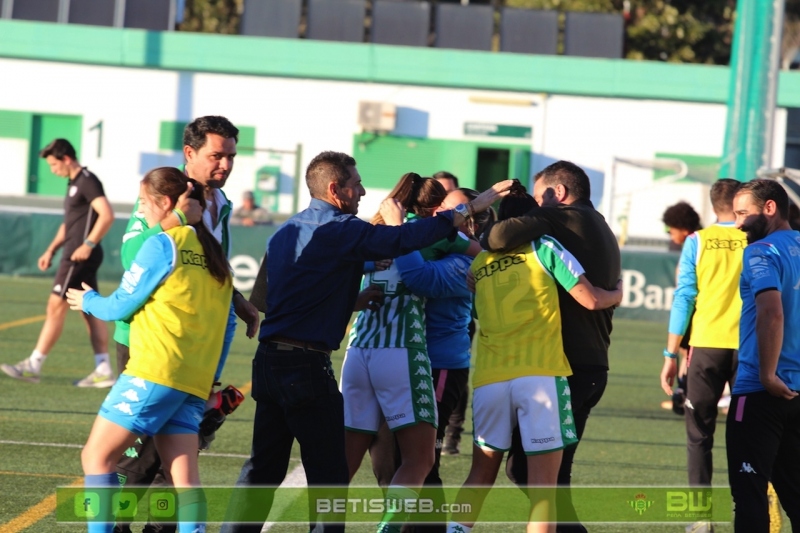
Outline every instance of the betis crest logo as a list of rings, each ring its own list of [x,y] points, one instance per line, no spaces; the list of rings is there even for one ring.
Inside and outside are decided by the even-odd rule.
[[[653,501],[649,501],[644,493],[640,493],[635,495],[633,500],[628,501],[628,503],[640,516],[652,505]]]

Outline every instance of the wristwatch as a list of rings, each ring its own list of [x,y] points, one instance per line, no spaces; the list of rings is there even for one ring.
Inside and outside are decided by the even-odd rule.
[[[454,208],[455,212],[463,217],[465,221],[471,219],[471,213],[469,209],[468,204],[463,203],[458,205]]]

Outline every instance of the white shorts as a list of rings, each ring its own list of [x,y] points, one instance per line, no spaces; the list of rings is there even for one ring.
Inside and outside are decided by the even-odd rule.
[[[367,348],[349,347],[346,353],[341,373],[341,389],[344,399],[345,429],[359,432],[376,433],[384,419],[392,431],[425,421],[436,427],[438,414],[434,394],[430,363],[426,352],[422,350],[401,348]]]
[[[524,452],[531,455],[556,451],[578,441],[572,413],[570,390],[566,377],[540,376],[526,376],[507,381],[489,384],[475,388],[473,395],[473,413],[474,441],[481,448],[499,451],[510,450],[513,428],[519,424]]]

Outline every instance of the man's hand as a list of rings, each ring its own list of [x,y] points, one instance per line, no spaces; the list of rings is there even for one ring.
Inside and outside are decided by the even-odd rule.
[[[189,197],[193,189],[193,184],[189,181],[186,191],[178,197],[175,206],[175,208],[183,212],[189,225],[198,223],[202,219],[203,211],[198,200]]]
[[[382,304],[384,295],[381,287],[377,285],[370,285],[359,293],[355,306],[354,311],[370,310],[375,311],[380,308],[381,304]]]
[[[70,258],[71,261],[76,262],[83,262],[87,260],[90,256],[92,252],[92,248],[91,248],[85,244],[81,244],[73,253]]]
[[[257,334],[260,320],[259,312],[253,304],[246,300],[242,294],[238,292],[234,292],[233,301],[235,313],[240,319],[244,321],[247,326],[246,335],[247,333],[248,338],[252,338]]]
[[[38,268],[42,271],[46,271],[50,267],[52,262],[52,258],[54,254],[48,249],[41,255],[37,262]]]
[[[787,386],[776,374],[766,375],[762,374],[760,377],[760,381],[765,388],[771,395],[788,400],[790,400],[798,396],[798,392],[793,391],[787,387]]]
[[[399,201],[394,198],[386,198],[381,203],[379,211],[386,225],[391,226],[398,226],[402,225],[406,214],[405,210]]]
[[[470,202],[476,213],[484,211],[490,207],[495,202],[508,194],[514,180],[504,180],[494,184],[491,188],[483,192]]]
[[[83,290],[71,288],[66,292],[67,300],[71,310],[82,311],[82,303],[85,292],[95,290],[86,283],[82,283]]]
[[[623,289],[623,283],[621,279],[620,279],[617,284],[614,292],[618,293],[618,298],[615,298],[613,306],[613,308],[616,308],[620,306],[623,296],[622,287]]]
[[[674,381],[678,371],[677,362],[677,358],[664,357],[664,364],[660,375],[662,389],[668,396],[672,396],[673,392],[672,388],[673,388]]]
[[[383,259],[385,260],[380,260],[374,261],[375,269],[375,271],[384,271],[388,269],[392,264],[393,260],[391,259]]]

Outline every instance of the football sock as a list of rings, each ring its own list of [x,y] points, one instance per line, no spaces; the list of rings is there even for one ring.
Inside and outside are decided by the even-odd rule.
[[[40,372],[42,367],[43,363],[47,357],[47,355],[42,353],[37,350],[34,350],[29,358],[32,367],[35,372]]]
[[[94,355],[94,357],[96,366],[95,370],[103,374],[110,374],[111,370],[109,354],[107,353],[98,353]]]
[[[203,490],[198,488],[181,491],[178,497],[178,529],[179,533],[196,533],[205,531],[205,523],[207,519],[207,502]]]
[[[410,488],[397,485],[390,485],[387,491],[386,498],[386,511],[377,527],[378,533],[400,531],[402,524],[408,520],[408,516],[406,500],[413,500],[415,503],[418,498],[418,493]]]
[[[94,488],[107,490],[99,490],[95,493],[90,490],[86,490],[86,505],[84,509],[88,512],[90,509],[96,516],[108,521],[87,521],[88,533],[112,533],[114,525],[114,514],[112,508],[112,494],[114,491],[108,489],[115,488],[119,488],[118,475],[114,472],[105,474],[91,475],[84,475],[84,486],[88,489]]]

